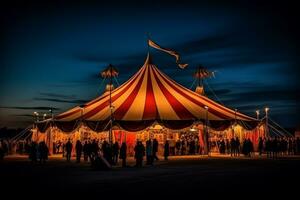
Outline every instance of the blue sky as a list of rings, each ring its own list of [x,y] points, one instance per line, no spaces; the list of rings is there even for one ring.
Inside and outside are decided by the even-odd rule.
[[[192,74],[199,64],[217,72],[215,78],[206,81],[225,105],[255,117],[255,110],[269,106],[271,117],[286,127],[296,127],[299,123],[297,116],[299,109],[298,56],[296,12],[292,5],[280,5],[275,3],[247,1],[243,3],[232,2],[226,3],[215,1],[208,3],[187,2],[183,3],[147,1],[105,4],[101,3],[75,3],[71,4],[52,1],[41,3],[9,3],[1,13],[2,24],[0,65],[1,69],[0,92],[0,126],[17,127],[24,127],[33,121],[32,112],[46,113],[49,107],[55,107],[55,113],[59,113],[96,97],[104,90],[98,73],[110,63],[120,70],[118,81],[122,83],[135,73],[143,63],[147,52],[147,33],[155,41],[163,46],[173,49],[181,53],[183,61],[189,63],[187,70],[181,70],[175,65],[174,58],[151,49],[154,62],[162,71],[186,87],[190,87],[193,82]],[[209,97],[215,98],[207,88]]]

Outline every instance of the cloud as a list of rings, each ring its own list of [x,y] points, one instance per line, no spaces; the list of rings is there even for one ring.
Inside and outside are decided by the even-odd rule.
[[[235,37],[236,33],[222,33],[224,34],[220,34],[208,36],[204,38],[199,38],[188,41],[174,46],[174,49],[181,52],[186,55],[191,55],[196,53],[207,52],[213,50],[226,48],[236,46],[238,45],[237,40],[232,40],[231,38]]]
[[[51,110],[49,109],[56,110],[60,110],[59,108],[49,107],[30,107],[14,106],[0,106],[0,108],[7,109],[12,109],[27,110]]]
[[[296,89],[287,89],[289,88],[283,89],[278,89],[266,88],[263,90],[249,91],[245,91],[235,92],[231,94],[229,99],[228,99],[224,101],[230,104],[238,104],[238,103],[242,104],[242,103],[251,101],[264,103],[267,102],[285,101],[298,102],[296,101],[300,99],[300,90]]]
[[[107,66],[110,63],[114,64],[115,63],[125,61],[123,60],[130,61],[136,61],[140,59],[144,54],[140,53],[135,54],[123,55],[109,55],[107,54],[104,56],[98,53],[94,52],[88,52],[84,51],[86,52],[75,52],[70,55],[72,56],[67,56],[70,58],[77,61],[95,63],[106,63]]]
[[[231,93],[232,91],[228,89],[215,89],[217,90],[213,90],[213,92],[211,90],[207,90],[205,91],[206,95],[210,96],[215,95],[213,93],[217,94],[220,95],[227,95]]]
[[[82,104],[88,102],[88,100],[81,100],[77,99],[73,100],[69,100],[54,98],[48,98],[37,97],[33,98],[33,100],[38,101],[48,101],[52,102],[67,103]]]
[[[23,117],[28,117],[32,118],[34,116],[31,114],[14,114],[10,116]]]
[[[43,92],[38,93],[43,96],[52,97],[67,99],[75,99],[76,97],[76,95],[69,95],[61,94],[53,93]]]
[[[40,97],[34,97],[33,100],[36,101],[46,101],[53,102],[64,103],[81,104],[88,102],[88,100],[77,99],[76,97],[77,96],[73,94],[67,95],[68,94],[63,94],[47,92],[39,92]]]

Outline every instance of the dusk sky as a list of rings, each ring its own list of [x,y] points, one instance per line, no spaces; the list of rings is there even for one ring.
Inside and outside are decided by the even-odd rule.
[[[1,6],[1,47],[0,64],[1,68],[0,91],[0,127],[25,127],[33,122],[33,112],[48,113],[49,108],[53,106],[55,115],[86,102],[102,94],[104,88],[99,72],[111,62],[119,71],[118,81],[122,83],[132,76],[143,64],[147,54],[147,34],[161,46],[176,50],[182,57],[183,62],[189,63],[189,67],[183,70],[177,67],[173,57],[154,49],[150,49],[154,64],[171,78],[190,89],[194,80],[192,75],[199,63],[212,71],[216,70],[216,77],[206,80],[222,102],[230,108],[236,108],[241,112],[255,117],[255,110],[262,109],[266,106],[270,107],[270,117],[285,127],[295,127],[299,124],[299,96],[300,92],[299,79],[300,64],[299,49],[298,12],[295,5],[283,5],[272,2],[256,3],[252,1],[242,3],[232,2],[227,4],[215,1],[208,3],[177,3],[172,1],[161,3],[148,0],[143,3],[77,3],[73,4],[63,3],[23,3],[19,1]],[[216,100],[210,91],[206,88],[208,96]]]

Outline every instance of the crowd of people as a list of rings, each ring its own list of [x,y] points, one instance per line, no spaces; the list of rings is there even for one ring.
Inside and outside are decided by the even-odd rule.
[[[53,153],[62,153],[63,157],[65,157],[68,162],[71,160],[71,156],[75,154],[76,162],[80,163],[83,156],[83,161],[92,163],[100,157],[105,159],[110,165],[117,165],[120,158],[122,161],[122,166],[126,168],[127,150],[127,146],[124,141],[120,146],[118,142],[111,144],[104,140],[89,140],[82,142],[78,140],[76,142],[73,146],[71,139],[64,143],[60,141],[53,143]],[[157,155],[159,147],[159,143],[156,139],[152,139],[147,141],[145,146],[141,141],[137,141],[134,147],[134,157],[136,161],[136,167],[142,167],[144,158],[146,155],[146,165],[153,165],[154,161],[159,159]],[[168,158],[170,149],[168,141],[164,144],[164,155],[166,161]]]
[[[300,155],[300,138],[296,138],[296,139],[291,137],[289,138],[281,137],[277,137],[273,138],[265,138],[267,139],[260,138],[259,141],[258,147],[258,151],[260,155],[265,152],[267,155],[267,157],[271,157],[276,158],[279,156],[292,155]]]
[[[230,139],[232,140],[226,139],[220,139],[216,141],[210,141],[210,147],[218,150],[220,154],[229,154],[232,156],[238,156],[241,154],[251,157],[254,152],[258,152],[259,155],[266,154],[268,158],[277,158],[278,156],[293,155],[300,155],[300,138],[286,137],[263,138],[261,137],[259,138],[258,143],[255,150],[253,142],[249,139],[244,139],[241,143],[238,137],[234,138]]]
[[[42,141],[38,143],[34,142],[30,143],[29,148],[29,159],[30,159],[32,163],[40,162],[40,164],[45,164],[48,159],[49,151],[49,150],[45,142],[43,141]]]
[[[62,149],[63,149],[62,153],[64,157],[66,157],[66,161],[70,161],[73,151],[73,145],[75,149],[76,161],[78,164],[81,160],[82,155],[83,156],[83,160],[86,161],[94,162],[97,158],[101,157],[105,158],[108,163],[112,165],[116,165],[118,163],[118,159],[120,158],[122,159],[126,159],[126,153],[127,149],[126,144],[124,141],[121,146],[121,148],[118,142],[111,144],[105,141],[100,142],[95,139],[91,141],[91,140],[83,142],[83,143],[79,140],[77,140],[75,145],[74,146],[70,140],[69,140],[64,144],[62,144]],[[122,163],[125,167],[126,161]]]
[[[242,155],[251,157],[257,151],[259,156],[266,154],[268,158],[277,158],[278,156],[293,155],[300,155],[300,138],[287,137],[259,138],[258,143],[254,146],[253,142],[249,139],[245,139],[242,142],[238,137],[230,139],[209,140],[209,151],[217,150],[221,154],[227,154],[234,157]],[[120,158],[122,161],[122,166],[126,168],[127,146],[124,141],[120,146],[118,142],[111,144],[104,140],[89,140],[82,142],[78,140],[74,145],[70,139],[66,142],[57,141],[53,143],[53,154],[61,153],[69,163],[72,156],[76,156],[76,162],[81,162],[82,158],[84,162],[89,162],[93,163],[97,158],[102,157],[111,165],[117,165]],[[145,142],[137,141],[134,148],[134,157],[136,161],[136,167],[141,167],[143,164],[144,157],[146,157],[146,165],[153,165],[154,161],[158,160],[158,155],[159,148],[162,148],[164,159],[167,160],[170,155],[188,155],[203,154],[203,147],[200,145],[197,137],[182,137],[176,141],[172,140],[166,140],[162,147],[156,139],[150,139]],[[36,162],[45,163],[48,158],[49,150],[45,142],[35,143],[37,142],[23,141],[13,144],[6,140],[0,140],[0,161],[5,156],[15,151],[21,154],[28,154],[30,160],[34,163]],[[14,150],[11,148],[17,148]]]
[[[3,153],[4,155],[13,154],[27,154],[29,153],[30,143],[31,143],[30,140],[23,140],[15,141],[11,141],[8,139],[1,139],[0,142],[0,149]]]
[[[198,136],[190,135],[182,135],[175,143],[175,145],[172,144],[174,143],[171,139],[170,142],[170,155],[188,155],[203,154],[204,152],[204,147],[200,145]]]

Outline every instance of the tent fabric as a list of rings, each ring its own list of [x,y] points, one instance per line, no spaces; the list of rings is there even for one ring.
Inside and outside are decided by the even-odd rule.
[[[219,129],[223,124],[228,125],[228,121],[235,120],[239,120],[247,122],[256,121],[255,119],[225,107],[204,96],[198,94],[182,86],[170,78],[158,69],[151,61],[149,53],[145,62],[138,72],[132,76],[129,80],[111,92],[111,98],[114,123],[115,123],[125,130],[132,131],[136,131],[144,129],[154,123],[155,121],[168,128],[173,129],[178,129],[190,126],[193,122],[207,119],[210,121],[221,121],[216,123]],[[110,101],[110,96],[108,92],[101,96],[87,103],[82,107],[78,106],[55,117],[54,121],[59,124],[59,128],[63,128],[64,124],[68,126],[67,130],[71,130],[73,122],[80,120],[85,121],[90,128],[97,131],[104,127],[105,122],[109,122],[111,110]],[[204,109],[207,105],[208,110]]]
[[[43,133],[47,132],[46,131],[50,126],[52,124],[51,121],[44,121],[46,122],[36,123],[35,124],[36,126],[39,131],[39,132]]]
[[[72,121],[64,122],[56,121],[55,124],[57,127],[58,128],[64,132],[71,132],[75,130],[80,124],[78,120],[74,120]]]

